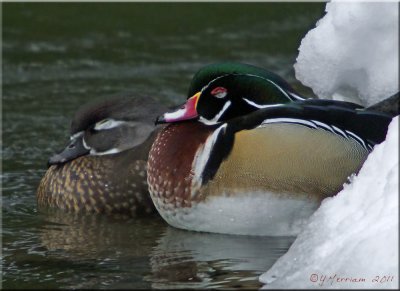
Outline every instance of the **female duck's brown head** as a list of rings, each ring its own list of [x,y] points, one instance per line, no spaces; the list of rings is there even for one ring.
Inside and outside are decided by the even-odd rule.
[[[115,213],[131,215],[154,212],[154,206],[149,196],[146,175],[146,166],[148,153],[155,136],[154,117],[166,109],[151,98],[139,97],[116,97],[82,106],[74,116],[71,125],[70,141],[63,151],[52,156],[48,162],[49,167],[40,183],[37,193],[38,207],[54,207],[74,211],[82,211],[100,213]]]

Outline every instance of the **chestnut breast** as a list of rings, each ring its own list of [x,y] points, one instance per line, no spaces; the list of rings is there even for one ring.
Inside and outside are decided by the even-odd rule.
[[[167,204],[171,206],[180,207],[191,207],[191,198],[196,193],[192,193],[192,183],[193,175],[192,166],[197,150],[205,143],[207,139],[212,133],[213,129],[198,122],[185,122],[181,123],[170,124],[163,129],[158,135],[149,153],[148,166],[147,172],[148,176],[149,191],[156,206],[160,207]],[[199,195],[196,199],[202,199]]]

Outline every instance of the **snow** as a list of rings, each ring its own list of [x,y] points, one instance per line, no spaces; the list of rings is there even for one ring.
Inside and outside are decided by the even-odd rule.
[[[395,117],[390,124],[386,140],[375,147],[360,171],[344,189],[334,197],[325,199],[318,210],[314,213],[287,253],[278,260],[267,272],[260,276],[260,281],[267,284],[262,287],[266,289],[285,288],[365,288],[386,289],[399,287],[398,274],[398,231],[399,139],[399,118]],[[349,100],[366,105],[371,105],[399,91],[398,84],[398,2],[386,3],[347,3],[331,2],[326,5],[327,14],[317,23],[317,27],[309,32],[301,43],[299,55],[295,66],[296,77],[306,85],[311,87],[320,98],[329,98]]]
[[[398,2],[370,2],[366,3],[348,2],[331,2],[326,5],[326,15],[317,23],[317,27],[309,32],[301,43],[295,68],[296,78],[305,85],[311,87],[316,95],[322,98],[348,100],[367,106],[371,105],[397,92],[399,87],[399,67]]]
[[[276,262],[273,267],[260,277],[260,281],[267,284],[263,288],[386,288],[398,288],[398,166],[398,124],[399,120],[397,116],[390,124],[387,139],[381,144],[376,146],[368,158],[357,177],[349,184],[335,197],[325,199],[320,207],[312,216],[309,223],[293,244],[287,253]],[[365,282],[338,282],[337,278],[365,279]],[[389,282],[373,282],[378,277],[384,281],[389,277]]]

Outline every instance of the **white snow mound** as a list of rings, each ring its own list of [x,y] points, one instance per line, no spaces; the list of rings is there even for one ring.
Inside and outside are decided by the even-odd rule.
[[[287,253],[278,260],[270,270],[260,276],[260,281],[267,284],[262,287],[266,289],[283,288],[373,288],[379,289],[398,288],[398,211],[399,203],[398,199],[399,159],[399,118],[395,117],[390,125],[386,139],[382,144],[377,145],[369,156],[359,173],[337,196],[325,199],[319,209],[314,213],[305,229],[297,238]]]
[[[302,40],[295,68],[296,78],[305,85],[311,87],[316,95],[321,98],[351,101],[367,106],[371,105],[399,91],[399,26],[398,22],[399,12],[397,1],[393,2],[340,2],[336,1],[326,4],[326,15],[318,21],[316,28],[310,30]]]
[[[390,124],[386,140],[374,148],[357,176],[334,197],[325,199],[318,210],[311,217],[308,224],[285,255],[280,258],[267,272],[260,276],[260,281],[267,284],[262,288],[365,288],[386,289],[399,287],[398,268],[399,224],[398,220],[399,154],[399,118],[395,117]],[[368,106],[386,98],[399,91],[398,24],[398,2],[344,2],[334,1],[326,5],[326,15],[317,23],[317,27],[309,32],[302,41],[295,66],[296,76],[303,84],[310,86],[319,97],[352,101]]]

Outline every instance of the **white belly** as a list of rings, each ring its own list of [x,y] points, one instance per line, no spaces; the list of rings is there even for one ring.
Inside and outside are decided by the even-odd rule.
[[[295,199],[293,196],[289,197],[277,197],[277,195],[272,193],[249,193],[249,194],[229,197],[224,195],[216,197],[210,197],[204,201],[194,204],[190,207],[175,208],[170,204],[163,204],[161,200],[155,199],[155,204],[162,217],[172,226],[183,229],[218,233],[248,235],[283,236],[296,235],[300,232],[303,226],[311,215],[317,208],[320,203],[304,198]]]

